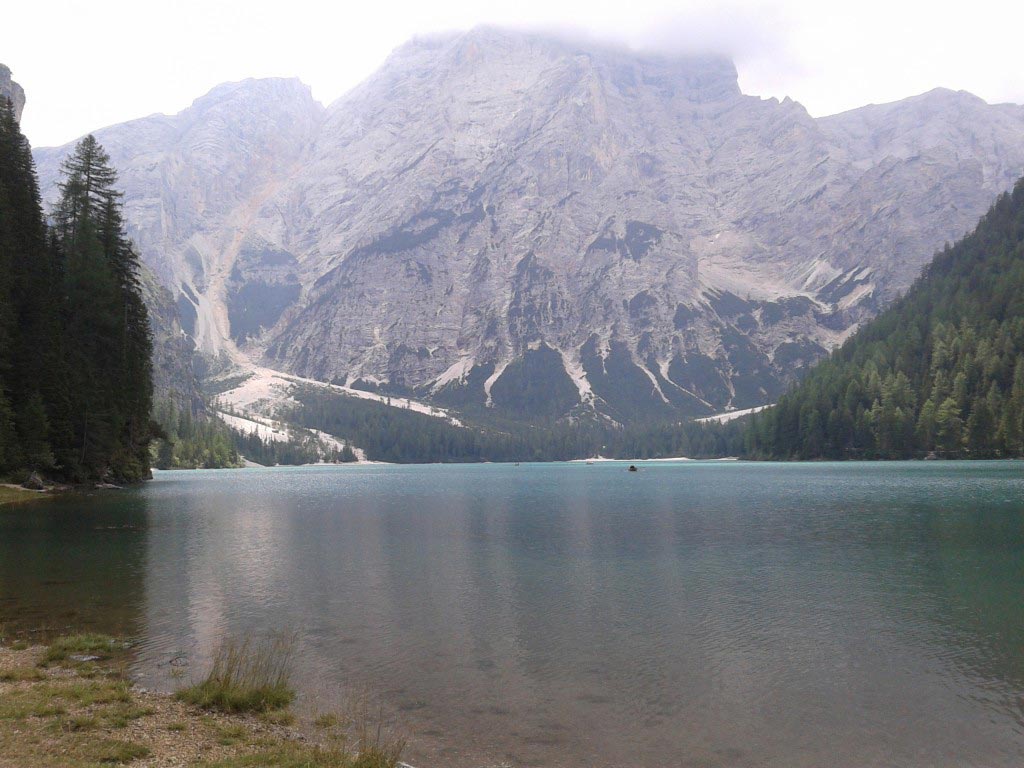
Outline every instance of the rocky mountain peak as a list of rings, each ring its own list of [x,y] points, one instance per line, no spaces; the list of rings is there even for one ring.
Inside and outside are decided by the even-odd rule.
[[[408,70],[418,68],[421,76],[427,76],[431,70],[465,69],[475,73],[500,69],[512,73],[522,72],[524,64],[533,60],[545,61],[551,68],[567,62],[575,62],[581,67],[623,84],[654,83],[669,97],[680,97],[695,103],[718,101],[740,95],[737,70],[730,57],[715,55],[678,55],[648,54],[631,50],[621,45],[597,41],[569,34],[526,31],[483,25],[461,33],[447,33],[416,38],[395,50],[381,70],[394,68],[408,75]]]
[[[5,65],[0,63],[0,98],[9,98],[13,104],[16,119],[20,122],[26,100],[25,93],[22,87],[12,79],[12,71]]]
[[[221,86],[178,115],[141,120],[97,132],[125,180],[127,217],[146,259],[176,296],[185,329],[203,352],[236,354],[305,377],[421,397],[462,409],[493,408],[518,417],[538,413],[537,393],[546,393],[545,418],[594,410],[621,421],[745,408],[771,402],[796,376],[912,282],[937,247],[961,235],[1024,168],[1024,109],[945,92],[815,120],[797,103],[741,94],[732,62],[715,56],[658,56],[561,36],[481,27],[468,32],[419,38],[397,49],[374,75],[323,110],[296,81],[249,81]],[[35,153],[44,189],[52,189],[62,149]]]
[[[310,87],[297,78],[249,78],[245,80],[225,83],[216,86],[193,102],[189,110],[199,113],[214,106],[235,102],[252,102],[259,103],[282,100],[289,104],[300,105],[304,108],[324,108],[313,98]]]

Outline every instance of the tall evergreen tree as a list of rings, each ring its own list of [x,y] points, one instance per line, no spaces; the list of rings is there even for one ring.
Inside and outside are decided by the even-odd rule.
[[[9,99],[0,100],[0,475],[31,471],[58,473],[72,480],[113,479],[132,481],[148,475],[152,389],[150,329],[138,277],[139,261],[125,234],[116,176],[104,151],[91,135],[81,142],[66,163],[54,229],[47,231],[29,144],[21,132]]]
[[[56,410],[64,380],[61,374],[59,304],[60,286],[54,258],[47,242],[47,233],[29,144],[21,133],[10,101],[3,99],[0,104],[0,274],[0,378],[4,383],[2,394],[9,414],[5,425],[0,425],[0,440],[8,443],[4,461],[8,470],[21,466],[27,459],[23,447],[30,442],[33,462],[48,456],[49,425],[53,420],[46,418],[46,410]],[[40,435],[35,431],[42,423],[47,425],[47,434]]]
[[[64,335],[72,409],[72,450],[65,460],[86,476],[109,475],[116,479],[137,480],[148,473],[152,397],[150,328],[138,277],[138,258],[125,233],[119,192],[115,189],[116,174],[105,151],[91,134],[81,141],[62,167],[61,197],[55,212],[55,234],[63,259],[64,289]]]

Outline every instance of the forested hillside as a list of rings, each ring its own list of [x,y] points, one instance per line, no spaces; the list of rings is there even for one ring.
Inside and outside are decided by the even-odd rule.
[[[742,447],[743,427],[738,421],[723,425],[681,421],[620,426],[601,420],[549,421],[539,425],[524,425],[511,420],[496,420],[491,423],[460,426],[426,415],[354,398],[341,396],[313,388],[296,390],[293,395],[298,405],[286,414],[289,421],[348,440],[363,449],[369,459],[394,463],[552,461],[580,459],[598,456],[623,459],[641,459],[674,457],[713,458],[738,455]]]
[[[100,480],[132,482],[148,476],[152,402],[151,339],[146,308],[141,298],[138,258],[124,232],[120,195],[108,156],[92,136],[84,138],[63,165],[59,201],[50,227],[44,220],[30,147],[19,127],[11,101],[0,98],[0,477],[17,477],[33,472],[77,482]]]
[[[904,297],[858,332],[773,408],[753,418],[745,438],[749,455],[765,458],[904,458],[929,456],[983,458],[1024,455],[1024,178],[1008,194],[1002,195],[969,236],[941,252]]]

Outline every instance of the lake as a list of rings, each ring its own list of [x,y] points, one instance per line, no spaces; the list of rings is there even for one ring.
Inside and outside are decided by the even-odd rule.
[[[326,708],[360,691],[372,691],[411,737],[407,759],[419,768],[495,766],[1018,766],[1024,764],[1024,462],[825,463],[641,462],[635,474],[620,463],[428,466],[355,466],[163,472],[144,487],[0,508],[0,624],[20,630],[87,628],[138,638],[135,672],[147,686],[174,687],[172,658],[188,662],[188,674],[200,675],[212,649],[224,635],[295,633],[297,677],[305,705]]]

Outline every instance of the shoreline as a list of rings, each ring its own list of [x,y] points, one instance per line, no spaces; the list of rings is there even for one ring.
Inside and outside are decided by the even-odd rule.
[[[209,768],[284,765],[317,768],[410,768],[395,757],[374,749],[372,713],[358,711],[322,712],[313,708],[299,716],[287,707],[256,714],[221,711],[186,703],[173,694],[148,690],[135,684],[128,674],[129,644],[100,636],[74,636],[55,640],[51,645],[33,645],[0,636],[0,765],[4,768],[70,768],[83,765],[130,765],[142,768],[192,766]],[[95,637],[107,643],[112,652],[54,652],[65,642],[72,651],[76,640]]]
[[[69,484],[49,481],[43,489],[30,489],[18,484],[8,483],[0,483],[0,507],[11,505],[17,505],[45,499],[51,499],[75,493],[87,493],[95,491],[118,491],[141,486],[152,478],[152,474],[148,479],[122,485],[101,482],[86,484]]]
[[[567,460],[563,462],[549,462],[553,463],[589,464],[608,463],[626,463],[630,464],[653,463],[730,462],[742,461],[740,457],[693,458],[689,457],[665,457],[641,459],[637,458],[626,458],[622,459],[597,456],[593,458]]]
[[[6,483],[0,483],[0,507],[10,505],[26,503],[49,497],[61,492],[57,490],[36,490],[28,489],[16,484]]]

